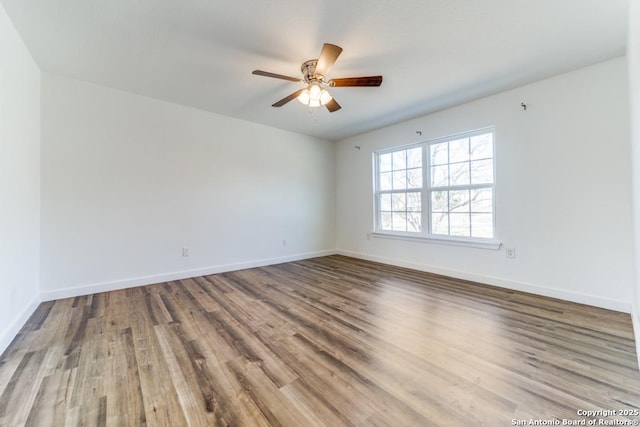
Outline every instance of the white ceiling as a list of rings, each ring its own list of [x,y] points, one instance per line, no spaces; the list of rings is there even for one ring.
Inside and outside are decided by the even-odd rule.
[[[625,54],[628,0],[323,0],[319,1],[299,0],[1,0],[40,68],[48,71],[147,96],[318,137],[335,140],[434,111],[617,56]],[[331,91],[343,108],[333,114],[321,107],[311,113],[295,100],[278,109],[269,105],[300,88],[297,83],[251,75],[251,70],[258,69],[298,77],[301,62],[318,57],[323,42],[334,43],[345,49],[327,77],[384,75],[381,88],[335,88]]]

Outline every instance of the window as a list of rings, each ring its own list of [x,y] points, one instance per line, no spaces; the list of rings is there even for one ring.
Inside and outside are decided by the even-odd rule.
[[[456,135],[405,147],[389,149],[375,153],[375,192],[376,232],[417,237],[454,239],[459,240],[492,239],[494,234],[494,129],[485,129],[478,131]]]

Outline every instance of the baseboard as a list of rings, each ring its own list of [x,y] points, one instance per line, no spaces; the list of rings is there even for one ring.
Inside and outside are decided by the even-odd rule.
[[[336,253],[341,255],[413,269],[447,276],[494,286],[540,295],[607,309],[627,313],[631,313],[631,304],[623,301],[614,300],[585,294],[570,292],[552,288],[543,287],[531,284],[506,280],[498,278],[479,275],[452,270],[424,264],[411,263],[400,260],[383,257],[345,250],[337,249]]]
[[[640,370],[640,311],[638,306],[634,305],[631,312],[636,348],[636,354],[638,361],[638,366]]]
[[[213,274],[277,264],[330,255],[335,254],[335,250],[324,250],[314,252],[292,255],[283,257],[262,259],[224,265],[214,266],[196,269],[165,273],[157,275],[145,276],[113,281],[59,289],[41,292],[42,301],[48,301],[58,299],[74,297],[140,286]]]
[[[36,295],[26,306],[20,313],[2,333],[0,336],[0,356],[6,350],[16,336],[27,321],[37,308],[41,302],[40,296]]]

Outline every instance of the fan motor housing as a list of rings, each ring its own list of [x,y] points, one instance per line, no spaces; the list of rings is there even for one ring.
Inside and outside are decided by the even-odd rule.
[[[316,66],[317,68],[318,59],[313,59],[304,62],[301,67],[301,71],[303,75],[306,82],[308,83],[312,80],[321,80],[323,76],[316,76],[315,74]]]

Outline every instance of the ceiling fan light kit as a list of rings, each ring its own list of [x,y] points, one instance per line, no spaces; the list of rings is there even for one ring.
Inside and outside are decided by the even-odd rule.
[[[297,98],[299,102],[310,107],[316,107],[323,106],[333,99],[329,92],[325,89],[321,88],[320,84],[316,82],[313,82],[308,85]]]
[[[297,91],[271,105],[274,107],[281,107],[292,100],[297,98],[299,102],[309,107],[316,107],[325,106],[330,113],[339,110],[341,107],[325,87],[381,86],[382,76],[342,78],[337,79],[325,80],[326,75],[335,62],[343,49],[333,44],[324,43],[319,58],[306,61],[301,65],[301,71],[303,75],[303,79],[296,78],[260,70],[254,70],[252,74],[257,75],[302,83],[306,84],[306,88]]]

